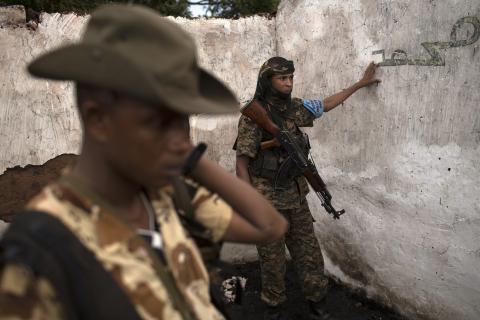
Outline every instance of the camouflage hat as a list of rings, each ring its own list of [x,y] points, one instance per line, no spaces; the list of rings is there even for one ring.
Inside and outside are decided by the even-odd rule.
[[[274,95],[281,96],[283,95],[272,88],[271,83],[271,76],[279,74],[289,74],[294,73],[295,70],[293,61],[286,59],[282,57],[272,57],[265,62],[261,67],[259,71],[257,82],[256,90],[254,95],[256,99],[262,100],[269,95]],[[291,95],[287,95],[288,97]]]
[[[102,88],[109,89],[153,102],[161,101],[169,108],[185,114],[196,114],[205,113],[214,114],[232,112],[238,110],[238,103],[234,95],[227,87],[197,64],[196,49],[193,39],[175,23],[159,15],[153,10],[140,6],[116,5],[106,5],[93,12],[80,42],[58,48],[43,55],[33,61],[28,67],[28,71],[34,76],[59,80],[71,80]]]

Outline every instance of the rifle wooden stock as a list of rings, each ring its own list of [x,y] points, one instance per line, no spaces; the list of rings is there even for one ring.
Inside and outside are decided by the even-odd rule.
[[[263,150],[275,147],[280,147],[281,145],[275,138],[270,140],[261,142],[261,149]]]
[[[313,172],[309,169],[308,169],[303,172],[302,172],[304,176],[307,180],[313,189],[318,192],[322,190],[325,186],[320,183],[319,183],[318,179],[316,179],[314,172]]]
[[[271,120],[266,111],[257,100],[254,99],[248,104],[240,110],[242,114],[253,120],[255,123],[268,132],[275,136],[277,135],[280,130],[280,128]]]
[[[325,192],[325,195],[330,199],[331,199],[331,195],[328,191],[327,187],[323,180],[315,169],[315,171],[308,169],[302,172],[302,173],[315,192]]]

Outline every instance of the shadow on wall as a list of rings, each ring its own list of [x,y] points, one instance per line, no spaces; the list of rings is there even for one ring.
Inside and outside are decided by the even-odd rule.
[[[391,288],[384,284],[381,278],[377,276],[375,269],[360,253],[359,255],[360,250],[358,244],[349,242],[340,236],[336,236],[321,234],[321,243],[328,257],[334,265],[339,266],[343,272],[352,279],[361,283],[364,287],[349,288],[351,294],[360,297],[377,302],[380,301],[382,305],[388,309],[394,310],[400,314],[407,310],[411,313],[415,313],[415,320],[428,320],[432,319],[431,314],[435,312],[433,308],[430,313],[420,310],[416,307],[415,303],[391,290]],[[366,288],[370,286],[376,286],[376,291],[372,292]],[[333,275],[334,282],[342,283],[343,281]],[[364,319],[360,314],[357,319]],[[377,319],[384,319],[380,317]]]
[[[77,155],[69,154],[62,154],[48,161],[42,165],[28,165],[23,168],[19,166],[7,169],[4,174],[0,175],[0,219],[8,222],[12,219],[14,214],[25,206],[26,202],[41,190],[45,185],[59,177],[64,168],[74,161]]]

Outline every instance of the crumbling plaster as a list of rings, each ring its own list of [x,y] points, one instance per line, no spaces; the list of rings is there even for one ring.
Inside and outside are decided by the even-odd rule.
[[[43,21],[35,32],[23,26],[11,27],[3,27],[0,31],[0,107],[0,144],[2,148],[0,155],[0,173],[4,172],[7,168],[19,165],[24,166],[30,164],[38,165],[63,153],[74,153],[78,151],[81,135],[80,126],[73,103],[73,98],[71,94],[72,84],[65,82],[49,82],[35,79],[29,76],[25,69],[27,63],[47,49],[77,38],[86,18],[72,14],[66,15],[44,15]]]
[[[0,89],[0,125],[2,129],[0,133],[0,143],[5,151],[0,154],[0,173],[15,165],[41,164],[62,153],[78,153],[81,136],[81,130],[74,105],[72,94],[72,84],[68,82],[49,81],[35,79],[26,74],[25,67],[34,57],[47,50],[78,38],[88,17],[71,14],[42,14],[41,21],[36,31],[20,26],[14,27],[6,26],[0,30],[0,77],[2,85]],[[199,63],[227,83],[242,103],[246,101],[250,93],[254,89],[258,66],[275,52],[274,21],[259,16],[235,20],[219,19],[196,19],[172,18],[189,32],[197,42]],[[235,130],[238,114],[213,118],[197,117],[192,118],[192,136],[195,140],[200,139],[210,144],[209,155],[222,164],[232,169],[233,153],[224,152],[224,148],[231,149],[235,138]]]

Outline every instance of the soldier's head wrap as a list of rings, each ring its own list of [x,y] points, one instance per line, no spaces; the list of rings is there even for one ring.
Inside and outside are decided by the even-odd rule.
[[[295,70],[293,61],[286,59],[282,57],[272,57],[263,64],[259,72],[256,90],[254,98],[260,100],[264,100],[268,98],[277,98],[283,100],[290,100],[291,94],[285,94],[278,91],[273,88],[271,83],[271,79],[273,75],[277,75],[288,74],[293,73]]]

